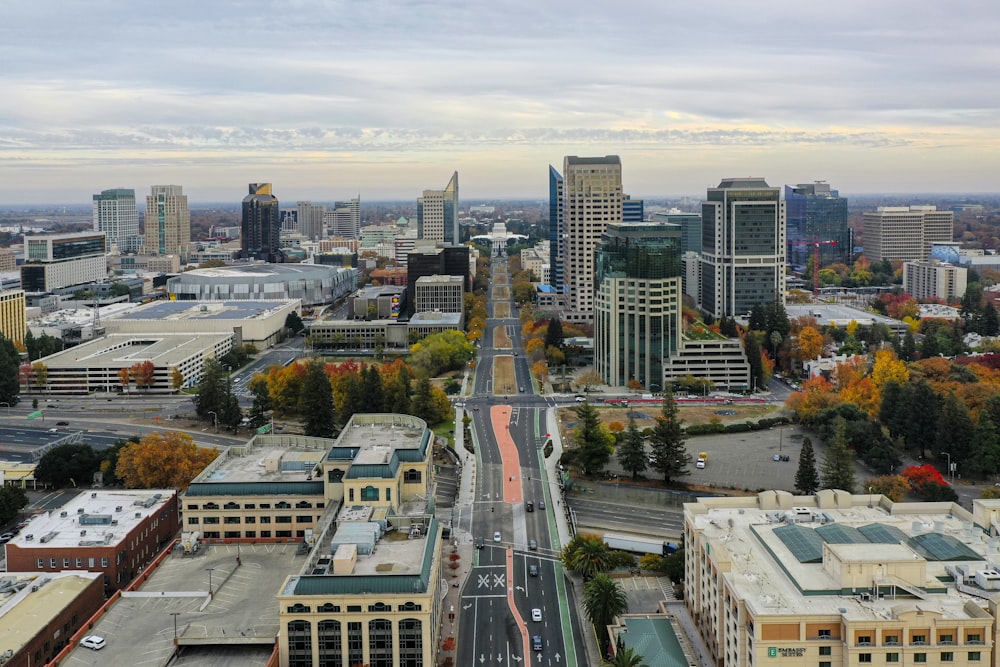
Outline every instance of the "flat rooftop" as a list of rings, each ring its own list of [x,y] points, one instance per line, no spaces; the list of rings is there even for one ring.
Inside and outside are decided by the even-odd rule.
[[[462,313],[456,313],[433,311],[428,311],[424,312],[417,312],[410,318],[409,323],[412,326],[427,325],[449,325],[458,328],[461,321]]]
[[[343,430],[337,441],[336,448],[342,451],[346,449],[352,451],[353,465],[383,465],[389,463],[394,452],[398,450],[414,450],[419,449],[427,434],[426,425],[421,420],[403,415],[384,414],[374,415],[355,414],[349,423]]]
[[[950,576],[945,568],[966,565],[973,571],[991,569],[988,562],[1000,560],[1000,542],[988,539],[978,527],[952,513],[951,503],[902,503],[906,513],[895,514],[885,507],[860,505],[839,509],[809,507],[811,520],[792,524],[779,518],[793,510],[762,510],[748,503],[742,507],[732,503],[714,507],[710,502],[706,514],[692,513],[695,527],[717,545],[716,558],[723,558],[722,549],[732,568],[726,576],[756,614],[831,614],[859,620],[893,619],[904,608],[939,612],[950,618],[969,618],[965,605],[969,600],[981,607],[985,600],[958,591],[942,581]],[[925,562],[927,580],[920,585],[929,589],[946,589],[947,593],[929,592],[921,599],[900,589],[899,596],[867,599],[843,594],[840,581],[833,579],[821,561],[801,562],[821,552],[824,546],[844,562]],[[938,560],[920,552],[919,542],[932,539],[933,546],[951,543],[939,551],[950,559]]]
[[[220,459],[219,465],[197,481],[204,483],[247,482],[305,482],[315,468],[326,456],[327,449],[310,449],[287,446],[266,445],[253,448],[246,456],[229,455]]]
[[[59,572],[31,573],[9,572],[0,577],[0,634],[3,638],[3,647],[16,653],[34,637],[44,630],[50,622],[56,618],[71,601],[87,589],[97,579],[102,579],[104,573],[66,570]]]
[[[36,515],[22,531],[11,540],[9,544],[26,549],[102,546],[114,545],[126,537],[131,530],[152,515],[161,511],[163,507],[176,493],[172,489],[150,490],[83,491],[59,509]]]
[[[195,320],[240,320],[265,319],[293,301],[286,300],[276,301],[158,301],[140,307],[118,318],[122,320],[163,320],[172,321]]]
[[[175,364],[205,350],[214,350],[216,346],[232,338],[232,332],[225,333],[173,334],[163,333],[151,334],[111,334],[67,349],[45,358],[45,364],[51,368],[127,368],[134,364],[148,360],[159,366]]]
[[[814,317],[819,325],[833,324],[840,326],[844,326],[853,320],[860,324],[881,323],[893,327],[898,327],[905,324],[900,321],[878,314],[853,308],[847,305],[835,304],[788,304],[785,309],[789,318],[808,316]]]
[[[369,555],[358,555],[353,575],[420,574],[427,537],[412,539],[405,533],[394,531],[383,535],[378,541],[374,553]]]

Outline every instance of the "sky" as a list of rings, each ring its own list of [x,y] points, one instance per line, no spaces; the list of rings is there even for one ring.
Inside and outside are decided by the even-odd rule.
[[[495,198],[548,198],[548,164],[561,169],[564,155],[622,157],[624,191],[635,197],[702,195],[726,176],[761,176],[774,185],[825,180],[843,193],[997,192],[1000,162],[1000,3],[981,1],[924,2],[838,0],[834,3],[650,0],[464,0],[174,0],[170,3],[145,0],[5,0],[0,33],[0,204],[89,203],[92,194],[113,187],[133,187],[141,198],[153,184],[182,184],[191,202],[241,201],[250,182],[272,182],[278,200],[416,199],[423,189],[441,189],[457,169],[463,203]]]

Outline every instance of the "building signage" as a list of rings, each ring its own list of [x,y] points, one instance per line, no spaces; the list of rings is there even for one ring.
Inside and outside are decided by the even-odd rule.
[[[805,656],[806,649],[803,647],[791,648],[769,647],[768,650],[768,658],[785,657],[793,657],[800,658]]]

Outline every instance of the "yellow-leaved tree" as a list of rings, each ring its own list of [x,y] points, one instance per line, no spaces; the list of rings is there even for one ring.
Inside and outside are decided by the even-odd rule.
[[[908,383],[910,375],[906,363],[898,359],[894,350],[890,348],[884,348],[876,351],[875,360],[871,373],[871,378],[874,384],[880,389],[889,381],[895,381],[902,387]]]
[[[191,435],[174,431],[149,432],[138,443],[130,442],[119,451],[116,475],[123,480],[126,488],[171,488],[186,489],[193,478],[218,456],[218,450],[197,447]]]
[[[806,361],[816,359],[822,351],[823,345],[823,336],[814,326],[805,326],[799,331],[796,342],[798,357],[801,361]]]

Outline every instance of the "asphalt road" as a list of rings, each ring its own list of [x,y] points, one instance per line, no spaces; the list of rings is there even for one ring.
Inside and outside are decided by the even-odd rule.
[[[566,649],[565,640],[578,644],[582,635],[568,599],[561,567],[556,561],[558,542],[553,516],[554,499],[540,481],[540,446],[544,437],[543,413],[553,400],[534,395],[529,366],[520,341],[520,326],[515,308],[510,319],[488,319],[476,368],[472,396],[464,400],[467,413],[471,415],[478,458],[476,500],[473,507],[457,513],[460,528],[469,525],[474,536],[483,538],[484,547],[477,552],[477,561],[463,589],[460,624],[462,637],[458,647],[458,665],[492,664],[502,667],[567,664],[567,655],[582,655],[583,645]],[[524,499],[535,502],[535,512],[527,512],[525,502],[505,503],[503,460],[490,417],[490,407],[498,405],[511,406],[510,431],[520,463],[520,481]],[[493,329],[504,325],[518,354],[514,359],[516,382],[526,392],[492,397],[493,358],[514,351],[493,349]],[[534,635],[542,636],[543,649],[525,656],[522,629],[530,641]],[[508,285],[505,263],[494,261],[494,286]],[[542,622],[531,621],[531,609],[542,609]],[[529,566],[537,566],[538,576],[529,576]],[[508,604],[512,596],[517,613],[516,617]],[[536,540],[537,550],[528,549],[529,540]],[[500,542],[494,542],[493,533],[500,532]],[[544,498],[548,509],[544,510],[539,505]],[[508,552],[513,566],[508,568]]]

